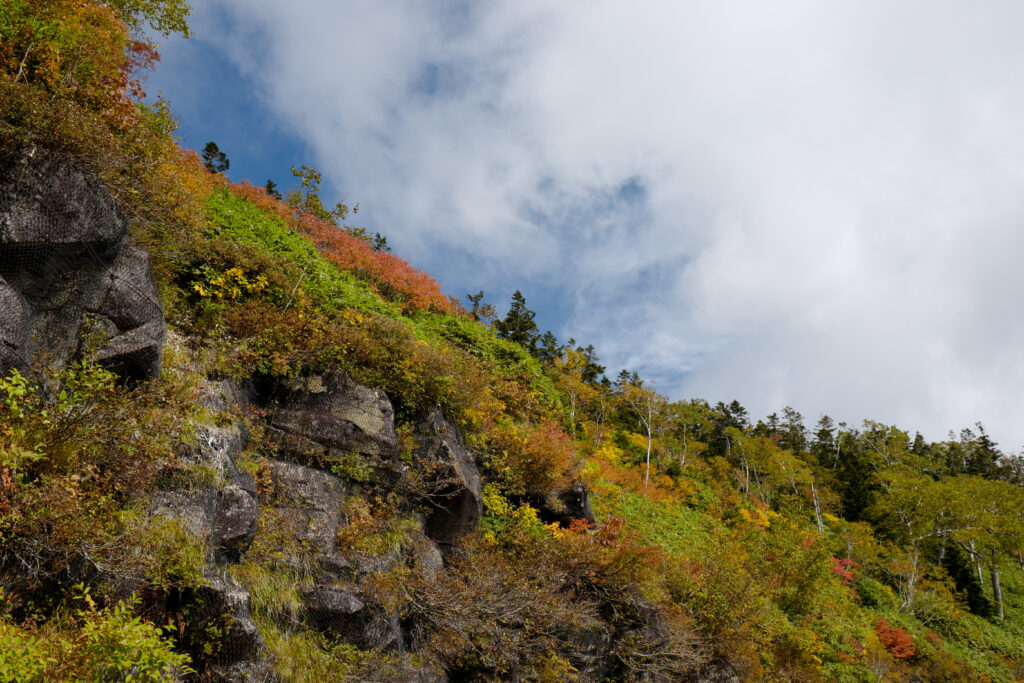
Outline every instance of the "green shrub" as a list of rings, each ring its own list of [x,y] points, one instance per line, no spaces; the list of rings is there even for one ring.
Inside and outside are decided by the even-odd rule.
[[[67,680],[159,682],[176,680],[178,676],[191,672],[189,656],[175,652],[169,638],[171,627],[159,627],[134,615],[137,598],[100,608],[87,589],[80,585],[70,603],[78,606],[64,608],[44,623],[18,626],[7,619],[0,619],[0,680],[26,682]]]

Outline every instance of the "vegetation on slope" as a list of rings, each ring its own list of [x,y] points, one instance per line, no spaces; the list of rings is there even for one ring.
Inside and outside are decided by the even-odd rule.
[[[611,677],[682,676],[701,660],[723,658],[746,680],[1017,680],[1024,677],[1021,460],[1000,452],[980,427],[934,444],[892,426],[868,422],[858,429],[822,419],[812,432],[791,408],[752,424],[739,403],[669,402],[633,373],[609,382],[592,349],[540,335],[521,295],[499,321],[477,296],[469,313],[444,294],[430,277],[341,224],[348,207],[324,210],[315,171],[296,172],[304,183],[283,200],[249,184],[233,184],[175,145],[170,110],[138,102],[138,70],[154,63],[157,53],[136,31],[147,22],[160,31],[187,32],[185,4],[178,2],[19,2],[0,8],[0,132],[5,146],[39,146],[63,151],[97,173],[131,217],[134,235],[153,255],[169,324],[184,336],[186,348],[173,350],[162,379],[146,386],[120,387],[109,373],[84,363],[37,374],[59,393],[16,373],[0,381],[0,579],[8,609],[0,610],[0,678],[7,680],[111,679],[159,680],[188,671],[195,644],[177,642],[161,597],[202,584],[202,550],[180,525],[156,525],[141,513],[148,496],[170,477],[199,477],[174,458],[196,418],[195,386],[202,377],[299,377],[337,368],[390,396],[405,434],[423,410],[439,404],[455,419],[484,469],[486,513],[479,532],[434,580],[395,575],[371,588],[420,627],[415,648],[432,663],[452,673],[501,679],[515,668],[525,680],[565,680],[608,623],[619,637]],[[305,552],[282,532],[276,545],[256,545],[238,568],[280,675],[294,681],[388,676],[394,655],[364,651],[295,623],[301,574],[280,567],[278,554]],[[411,515],[398,499],[383,497],[349,513],[357,522],[343,542],[379,553],[407,541]],[[562,524],[540,517],[546,501],[577,476],[589,484],[599,523]],[[65,569],[84,556],[96,567],[91,586],[63,584]],[[643,633],[652,610],[666,627],[655,643]],[[133,577],[137,600],[130,601],[110,577]],[[257,438],[249,464],[258,472],[263,455]]]

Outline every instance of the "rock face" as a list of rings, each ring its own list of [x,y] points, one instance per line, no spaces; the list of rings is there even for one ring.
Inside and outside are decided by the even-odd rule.
[[[434,510],[426,520],[426,534],[444,549],[449,549],[457,538],[476,529],[482,515],[482,491],[480,474],[473,457],[466,447],[455,425],[445,418],[439,406],[428,413],[418,427],[418,453],[421,463],[429,463],[435,466],[438,489],[432,497]]]
[[[203,572],[205,585],[185,591],[171,611],[187,613],[189,627],[183,635],[185,647],[196,640],[193,654],[200,662],[211,680],[230,681],[271,681],[265,646],[251,614],[251,600],[248,592],[226,572],[228,563],[238,562],[251,545],[258,528],[259,504],[254,477],[236,467],[235,459],[245,447],[247,436],[242,425],[237,423],[226,426],[199,425],[195,443],[178,455],[181,476],[172,478],[150,500],[150,514],[179,520],[193,536],[208,539],[206,565]],[[216,651],[208,654],[201,643],[211,629],[219,633]],[[219,397],[224,389],[209,382],[205,394]]]
[[[192,535],[210,539],[211,563],[236,562],[250,545],[256,533],[258,518],[258,506],[255,482],[250,474],[238,470],[233,459],[244,448],[244,436],[238,427],[214,427],[205,425],[199,427],[198,443],[187,452],[178,456],[182,463],[190,466],[203,475],[201,482],[187,482],[179,487],[170,486],[153,497],[150,508],[155,513],[181,520]]]
[[[368,468],[380,483],[394,483],[399,474],[398,439],[394,426],[394,409],[383,391],[359,385],[341,371],[281,382],[250,392],[255,400],[267,408],[267,433],[274,441],[280,457],[306,466],[329,469],[336,465]]]
[[[92,358],[127,379],[142,380],[159,376],[165,328],[161,303],[147,252],[127,243],[128,219],[97,178],[80,170],[62,156],[35,148],[0,157],[0,373],[6,374],[11,368],[26,369],[37,352],[45,351],[60,365],[78,352],[88,352]]]
[[[274,460],[268,463],[269,487],[267,504],[276,514],[278,524],[287,529],[291,537],[303,543],[309,548],[323,567],[335,567],[341,562],[337,557],[335,537],[341,521],[341,505],[349,490],[338,477],[312,468],[287,462]]]

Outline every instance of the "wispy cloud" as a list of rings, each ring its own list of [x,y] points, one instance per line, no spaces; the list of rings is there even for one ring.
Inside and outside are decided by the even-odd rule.
[[[1024,215],[1024,75],[1024,45],[1017,34],[1024,12],[1019,3],[781,1],[772,3],[571,1],[563,2],[305,2],[301,8],[268,0],[212,0],[200,9],[195,25],[259,86],[268,106],[307,140],[330,179],[364,207],[365,220],[456,291],[525,289],[531,305],[567,314],[559,334],[595,343],[610,366],[641,369],[675,397],[737,398],[759,415],[790,403],[814,420],[820,410],[845,419],[873,418],[923,430],[930,439],[982,419],[1007,449],[1024,445],[1019,409],[1024,391],[1024,319],[1018,299],[1024,280],[1018,261]]]

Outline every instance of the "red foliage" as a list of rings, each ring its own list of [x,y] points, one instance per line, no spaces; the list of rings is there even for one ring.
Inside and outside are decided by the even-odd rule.
[[[582,518],[572,518],[568,531],[575,535],[580,535],[585,533],[595,525]]]
[[[443,294],[438,283],[426,273],[413,267],[406,261],[390,253],[376,251],[365,241],[304,211],[299,211],[267,194],[265,190],[247,183],[231,185],[232,192],[262,209],[283,219],[296,227],[298,231],[311,238],[324,255],[337,266],[375,284],[382,295],[401,302],[407,309],[432,310],[457,315],[464,315],[465,311],[455,300]]]
[[[692,581],[698,581],[702,579],[705,568],[704,564],[692,562],[683,558],[679,563],[682,569],[689,577]]]
[[[855,578],[853,570],[859,563],[849,558],[840,559],[831,557],[833,574],[841,580],[844,586],[850,586]]]
[[[875,631],[884,647],[896,659],[907,659],[914,656],[916,652],[911,634],[901,627],[890,626],[885,619],[879,619],[875,626]]]
[[[593,540],[600,546],[614,549],[622,547],[622,535],[624,531],[625,523],[624,519],[614,516],[609,516],[607,520],[596,527],[596,533]]]

